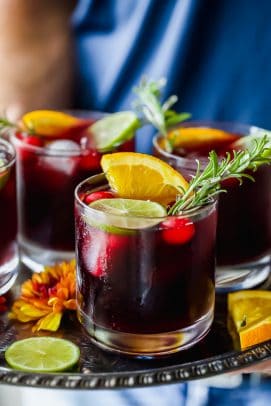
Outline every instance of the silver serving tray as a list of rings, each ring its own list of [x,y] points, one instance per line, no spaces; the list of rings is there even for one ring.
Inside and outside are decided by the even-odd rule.
[[[6,314],[1,315],[0,320],[0,383],[11,385],[46,388],[69,389],[105,389],[143,387],[181,382],[210,377],[251,366],[263,360],[271,359],[271,340],[254,346],[245,350],[234,349],[233,342],[227,330],[226,295],[217,295],[216,302],[216,309],[214,322],[210,332],[202,341],[190,349],[173,355],[155,360],[143,359],[135,359],[108,353],[96,347],[74,316],[70,316],[63,320],[61,329],[53,335],[66,338],[74,342],[80,347],[81,355],[77,369],[67,373],[53,373],[49,374],[35,373],[27,373],[11,369],[6,363],[4,357],[5,349],[15,340],[33,336],[30,325],[9,321]],[[26,270],[22,270],[18,279],[8,298],[10,302],[18,292],[22,281],[31,275]],[[260,288],[269,289],[271,285],[271,278]],[[45,331],[37,335],[49,335]]]

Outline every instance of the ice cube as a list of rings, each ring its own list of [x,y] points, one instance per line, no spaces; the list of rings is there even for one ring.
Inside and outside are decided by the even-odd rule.
[[[75,142],[71,140],[68,140],[65,139],[61,140],[57,140],[50,143],[46,148],[48,154],[51,155],[55,155],[60,156],[58,155],[65,156],[77,156],[80,151],[80,146]]]
[[[76,142],[69,140],[58,140],[52,142],[45,147],[46,155],[41,155],[40,160],[40,165],[50,168],[56,171],[64,174],[70,176],[74,175],[79,161],[77,159],[80,155],[80,146]]]
[[[107,234],[102,231],[98,230],[92,229],[91,234],[85,235],[84,238],[84,243],[81,254],[83,259],[84,265],[88,271],[93,275],[98,277],[102,276],[106,273],[107,267],[107,245],[108,243],[107,238]]]

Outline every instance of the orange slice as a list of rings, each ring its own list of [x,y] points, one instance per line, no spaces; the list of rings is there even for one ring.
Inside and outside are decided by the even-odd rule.
[[[257,290],[245,290],[243,291],[234,292],[228,294],[228,310],[236,331],[239,335],[241,348],[243,348],[271,339],[271,291]]]
[[[119,197],[140,200],[151,200],[166,205],[174,201],[178,195],[183,194],[182,190],[187,190],[188,183],[183,176],[166,163],[155,157],[146,154],[123,152],[118,153],[103,155],[101,165],[105,173],[111,188],[116,191]]]
[[[69,135],[74,132],[79,132],[89,127],[93,120],[80,119],[65,113],[51,110],[37,110],[25,114],[22,118],[22,124],[23,130],[34,133],[41,136],[48,137],[60,137]]]
[[[234,141],[238,138],[235,134],[232,134],[222,130],[213,128],[203,127],[180,127],[170,131],[168,134],[168,137],[175,147],[182,148],[189,150],[194,150],[198,148],[212,148],[221,147]]]

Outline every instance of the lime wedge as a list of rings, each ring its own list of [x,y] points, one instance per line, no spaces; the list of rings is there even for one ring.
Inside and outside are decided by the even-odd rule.
[[[97,211],[102,212],[102,216],[94,218],[89,218],[88,221],[91,225],[100,226],[99,228],[112,233],[112,227],[117,227],[120,234],[120,229],[141,229],[151,227],[161,222],[166,217],[167,213],[164,207],[158,203],[150,201],[116,198],[112,199],[101,199],[93,202],[88,206]]]
[[[78,347],[70,341],[52,337],[35,337],[21,340],[15,342],[9,346],[5,353],[5,358],[7,362],[12,368],[29,372],[55,372],[64,371],[74,366],[78,361],[80,355],[80,351]]]
[[[111,150],[126,141],[132,138],[136,129],[140,127],[140,123],[136,115],[132,112],[128,111],[123,111],[125,112],[120,112],[111,114],[97,121],[90,127],[90,131],[95,140],[95,144],[98,150],[103,151],[107,151]]]

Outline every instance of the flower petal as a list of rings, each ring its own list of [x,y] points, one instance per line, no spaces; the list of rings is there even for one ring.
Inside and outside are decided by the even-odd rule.
[[[62,315],[61,313],[51,313],[44,317],[43,317],[34,325],[32,330],[35,331],[44,330],[53,331],[57,331],[57,330],[59,327],[61,321]]]

